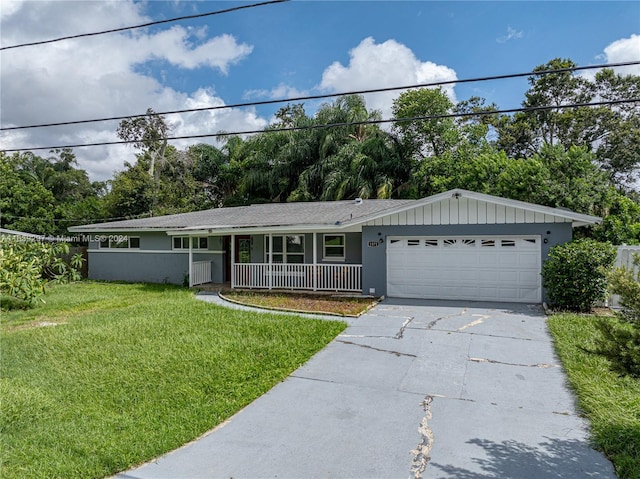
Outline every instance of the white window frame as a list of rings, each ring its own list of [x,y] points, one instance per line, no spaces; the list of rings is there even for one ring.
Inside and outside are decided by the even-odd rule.
[[[172,239],[172,250],[183,251],[189,251],[189,240],[193,241],[192,242],[192,248],[195,251],[201,251],[209,249],[209,236],[173,236]],[[201,248],[200,244],[200,240],[205,238],[206,242],[206,246]],[[181,247],[176,247],[175,242],[176,237],[181,241]],[[193,244],[194,240],[196,244]]]
[[[323,261],[346,261],[346,234],[323,234],[323,250],[322,248],[323,255]],[[331,256],[327,255],[327,247],[335,248],[342,247],[342,256]],[[326,245],[327,237],[342,237],[342,245]]]
[[[98,248],[101,249],[126,250],[127,249],[140,249],[140,236],[134,236],[122,235],[121,237],[111,236],[107,236],[102,240],[98,242]],[[137,239],[138,246],[131,246],[131,239]],[[126,237],[126,246],[115,246],[124,242]],[[106,246],[102,244],[106,242]],[[120,241],[117,240],[120,239]]]
[[[265,263],[269,263],[269,254],[278,255],[282,255],[282,264],[288,264],[287,257],[290,256],[298,256],[302,257],[302,263],[289,263],[292,264],[305,264],[305,254],[306,250],[305,241],[305,234],[290,234],[288,235],[271,235],[271,239],[281,238],[282,242],[282,251],[269,251],[269,235],[265,235],[264,246],[264,253]],[[291,252],[287,251],[287,237],[302,237],[302,252]]]

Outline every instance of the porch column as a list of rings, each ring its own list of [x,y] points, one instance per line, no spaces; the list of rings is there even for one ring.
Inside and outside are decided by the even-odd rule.
[[[193,263],[192,239],[192,238],[193,237],[189,236],[188,235],[189,247],[189,253],[188,257],[189,265],[188,272],[189,270],[188,276],[189,274],[189,287],[190,289],[193,285],[193,273],[192,269]]]
[[[272,270],[273,260],[273,237],[272,233],[269,233],[268,240],[269,238],[269,246],[268,250],[269,260],[269,268],[268,287],[270,291],[272,288],[273,268]]]
[[[230,280],[231,284],[231,288],[235,288],[235,234],[231,234],[230,245],[230,251],[231,259],[230,257],[231,271],[231,276]]]
[[[316,291],[317,289],[317,234],[315,231],[313,234],[312,244],[313,252],[313,263],[312,274],[313,290]]]

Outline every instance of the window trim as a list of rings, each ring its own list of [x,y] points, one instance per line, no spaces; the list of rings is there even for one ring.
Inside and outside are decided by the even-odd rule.
[[[273,262],[273,264],[304,264],[306,255],[306,243],[305,234],[300,234],[268,235],[264,235],[264,236],[263,246],[264,244],[264,259],[265,263],[269,263],[269,253],[268,244],[270,236],[273,239],[278,238],[282,238],[282,251],[271,251],[271,255],[282,255],[282,262],[280,263]],[[287,251],[287,244],[286,237],[302,237],[302,252],[291,252]],[[290,263],[286,260],[288,256],[298,256],[302,257],[302,263]]]
[[[140,236],[130,236],[126,235],[126,240],[127,244],[125,248],[125,246],[116,246],[116,244],[124,242],[124,236],[121,241],[117,241],[117,238],[109,236],[104,239],[105,240],[98,241],[98,249],[107,250],[140,250]],[[131,240],[136,238],[139,246],[131,246]],[[102,244],[106,242],[106,246]]]
[[[207,251],[209,248],[209,236],[173,236],[171,246],[174,251],[189,251],[189,242],[192,241],[192,251]],[[202,238],[206,239],[206,247],[200,247],[200,239],[204,239]],[[179,239],[181,243],[181,247],[176,247],[175,242],[176,239]],[[197,244],[193,245],[193,240],[197,239],[196,243]]]
[[[342,262],[346,261],[346,235],[343,233],[337,233],[335,234],[323,234],[322,259],[324,261],[333,261]],[[342,256],[328,256],[326,250],[327,246],[334,248],[342,247]],[[326,242],[328,236],[333,237],[342,237],[342,245],[327,245]]]

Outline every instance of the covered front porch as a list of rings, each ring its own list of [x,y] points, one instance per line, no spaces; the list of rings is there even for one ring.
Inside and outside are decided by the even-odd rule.
[[[216,243],[222,245],[222,254],[215,261],[194,261],[193,245],[198,244],[198,240],[189,240],[189,287],[212,282],[213,268],[223,268],[222,278],[229,283],[231,288],[254,289],[265,289],[350,292],[362,292],[360,243],[361,239],[360,233],[334,234],[311,232],[299,233],[284,233],[277,232],[261,234],[236,234],[209,236],[209,239],[216,238]],[[191,238],[204,238],[200,234]]]

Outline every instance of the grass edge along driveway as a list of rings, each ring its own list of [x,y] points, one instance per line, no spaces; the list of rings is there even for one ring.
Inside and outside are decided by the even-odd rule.
[[[640,381],[629,377],[622,377],[617,373],[611,371],[609,361],[602,356],[587,352],[595,349],[595,342],[600,334],[595,325],[595,317],[590,315],[566,314],[554,314],[547,319],[553,337],[556,350],[562,362],[570,384],[577,396],[579,409],[590,421],[592,442],[595,448],[603,452],[613,462],[617,475],[622,479],[636,479],[640,477]],[[603,317],[607,321],[619,321],[614,317]]]
[[[346,327],[346,323],[303,318],[296,316],[258,313],[225,309],[194,299],[192,291],[165,285],[83,282],[52,287],[43,304],[31,311],[2,312],[0,379],[0,439],[3,478],[66,478],[105,477],[168,452],[199,436],[224,420],[270,389],[322,348]]]

